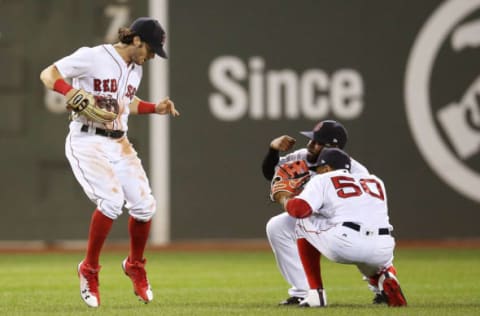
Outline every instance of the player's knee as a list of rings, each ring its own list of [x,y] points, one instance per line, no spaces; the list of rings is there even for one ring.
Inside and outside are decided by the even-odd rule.
[[[295,225],[296,219],[291,217],[285,213],[273,217],[267,222],[266,226],[266,230],[267,236],[271,241],[279,238],[283,238],[293,236],[295,231]]]
[[[156,201],[152,195],[147,195],[149,196],[144,199],[143,199],[131,206],[129,210],[129,214],[134,218],[139,221],[146,222],[150,220],[151,220],[156,211]]]
[[[124,201],[118,201],[102,200],[98,203],[97,207],[104,215],[114,220],[115,220],[122,214],[123,202]]]
[[[273,218],[270,218],[266,225],[266,233],[268,238],[271,239],[278,231],[277,226],[278,228],[276,217],[271,217]]]

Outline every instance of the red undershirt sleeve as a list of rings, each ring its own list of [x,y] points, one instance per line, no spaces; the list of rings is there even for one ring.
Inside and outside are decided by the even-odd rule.
[[[285,206],[286,211],[292,216],[296,218],[304,218],[309,216],[312,214],[312,210],[310,206],[305,200],[298,198],[293,198],[288,200]]]

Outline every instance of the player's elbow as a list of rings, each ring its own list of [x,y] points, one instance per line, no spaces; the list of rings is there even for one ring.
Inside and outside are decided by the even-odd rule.
[[[296,218],[304,218],[309,216],[312,214],[312,210],[310,206],[305,200],[297,198],[293,198],[293,199],[288,200],[285,206],[285,208],[289,215]]]
[[[47,81],[48,83],[46,71],[48,69],[44,69],[40,74],[40,79],[42,83],[46,86],[47,86]]]
[[[56,65],[51,65],[46,68],[40,73],[40,79],[45,86],[46,87],[52,90],[56,80],[57,79],[61,78],[61,76],[55,66]]]

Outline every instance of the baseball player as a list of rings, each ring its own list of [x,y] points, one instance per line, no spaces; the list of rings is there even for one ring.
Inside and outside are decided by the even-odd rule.
[[[156,206],[146,174],[140,160],[127,135],[128,127],[128,115],[133,114],[169,114],[174,117],[180,115],[175,106],[168,97],[158,103],[151,103],[138,98],[136,94],[142,78],[142,65],[157,55],[168,58],[164,50],[165,32],[158,21],[144,16],[135,20],[129,28],[119,28],[119,41],[113,45],[107,44],[94,47],[83,47],[56,62],[42,71],[40,77],[46,87],[64,95],[68,106],[72,112],[68,135],[66,139],[65,152],[74,174],[89,199],[96,204],[90,223],[86,256],[78,265],[81,297],[88,306],[97,308],[100,304],[98,274],[100,270],[99,257],[104,243],[114,222],[121,214],[124,206],[129,212],[128,228],[130,239],[129,255],[122,263],[123,270],[133,283],[134,292],[143,302],[148,303],[153,299],[153,293],[146,274],[144,252]],[[96,98],[101,96],[116,100],[118,109],[113,113],[105,113],[96,102]],[[73,84],[68,83],[66,79],[71,79]]]
[[[355,264],[362,274],[368,277],[371,284],[377,285],[389,306],[406,306],[407,302],[400,287],[393,264],[394,239],[391,235],[392,226],[389,222],[386,191],[383,181],[376,176],[367,174],[350,174],[350,157],[343,151],[337,148],[324,148],[318,157],[316,170],[318,175],[312,177],[300,194],[294,196],[289,192],[272,192],[273,199],[281,204],[287,213],[296,219],[297,246],[310,289],[307,296],[298,305],[305,307],[320,307],[327,306],[327,298],[320,272],[320,253],[336,263]]]
[[[278,153],[291,150],[295,144],[296,140],[288,135],[281,136],[271,141],[269,150],[262,164],[262,169],[264,176],[267,180],[271,181],[277,167],[282,164],[297,160],[305,160],[310,167],[315,165],[318,157],[323,148],[335,147],[344,148],[348,138],[346,128],[340,123],[333,120],[325,120],[320,122],[310,131],[300,133],[309,138],[307,146],[281,157]],[[308,284],[298,253],[296,244],[295,227],[295,219],[284,212],[271,218],[266,225],[266,231],[268,239],[276,259],[278,267],[283,277],[292,286],[288,291],[289,297],[280,303],[280,305],[296,305],[307,295],[308,289]],[[355,174],[369,174],[368,170],[356,160],[352,159],[352,163],[351,172]],[[373,286],[369,288],[376,294],[374,302],[379,303],[383,302],[382,298],[377,288]]]

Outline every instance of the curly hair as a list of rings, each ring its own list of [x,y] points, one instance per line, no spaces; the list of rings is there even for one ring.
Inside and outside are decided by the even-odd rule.
[[[120,42],[128,45],[132,43],[133,43],[133,38],[138,35],[133,30],[132,32],[129,28],[123,27],[119,29],[118,33],[118,37]]]

